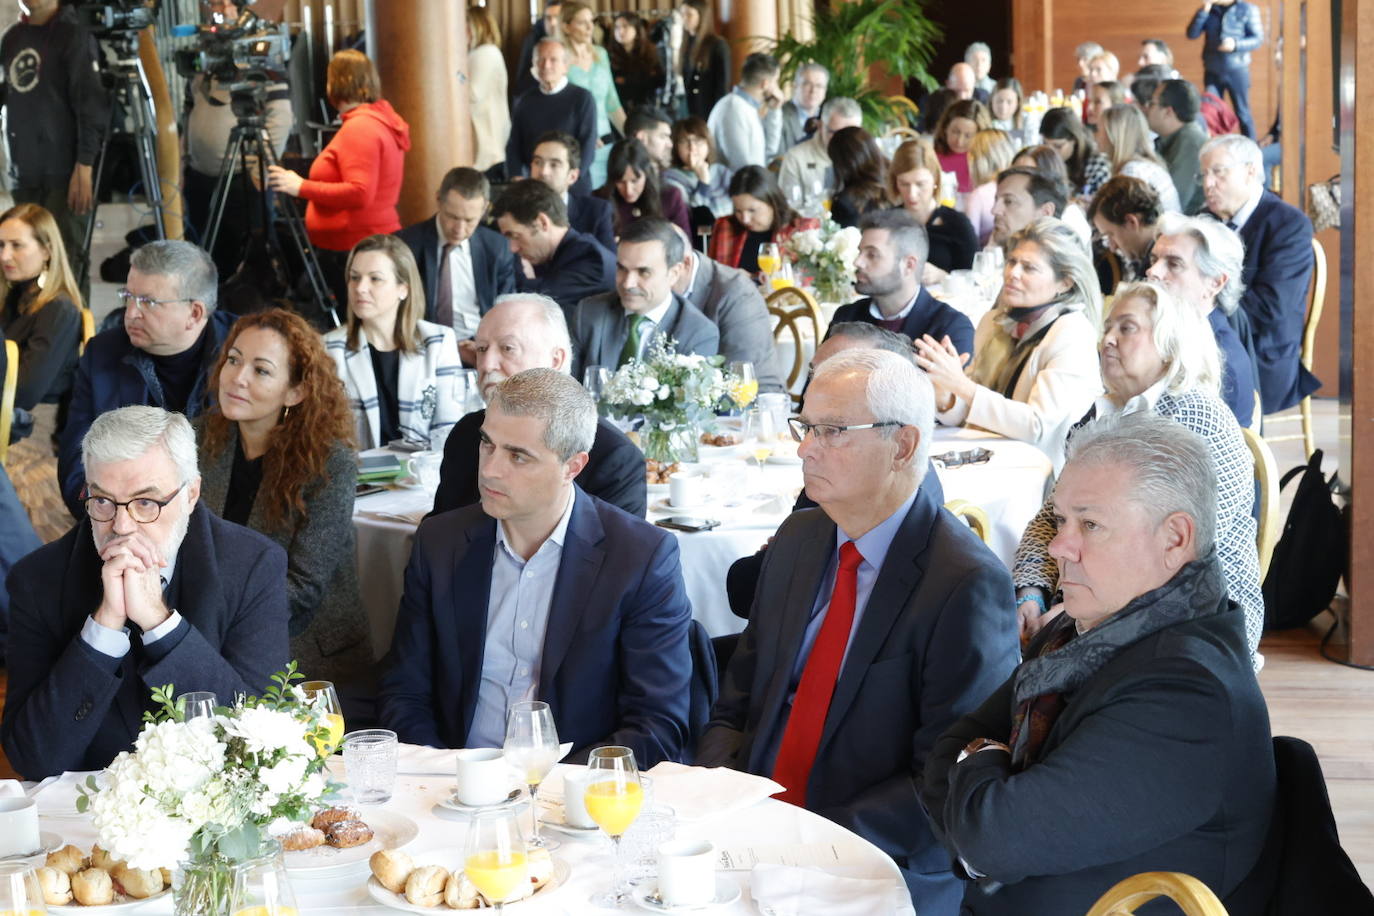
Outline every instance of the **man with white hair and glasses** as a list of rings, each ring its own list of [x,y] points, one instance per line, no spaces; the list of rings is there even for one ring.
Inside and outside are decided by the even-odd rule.
[[[808,494],[820,507],[795,513],[782,524],[763,561],[750,619],[729,664],[695,763],[767,775],[787,788],[782,799],[820,814],[865,837],[893,857],[902,871],[918,912],[943,913],[956,911],[963,890],[926,820],[917,795],[919,775],[935,738],[974,707],[1013,669],[1018,657],[1016,622],[998,603],[1011,600],[1011,581],[1004,567],[969,528],[941,507],[922,484],[928,468],[934,410],[932,385],[909,359],[885,350],[852,348],[818,365],[800,417],[791,418]]]
[[[11,600],[8,697],[0,730],[8,759],[25,778],[35,780],[63,772],[100,769],[134,743],[155,687],[173,684],[177,694],[210,690],[222,704],[232,702],[236,694],[260,694],[289,659],[286,559],[283,549],[263,535],[219,519],[200,503],[200,481],[194,432],[184,416],[150,406],[130,406],[103,414],[94,421],[82,441],[85,518],[60,539],[35,551],[16,565],[6,581]]]

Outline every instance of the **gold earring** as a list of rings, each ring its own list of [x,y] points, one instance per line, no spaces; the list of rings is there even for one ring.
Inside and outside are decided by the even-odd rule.
[[[47,264],[37,277],[36,283],[39,290],[42,290],[46,285],[48,277]]]
[[[289,404],[284,407],[282,418],[282,423],[285,423],[289,416],[291,408]]]

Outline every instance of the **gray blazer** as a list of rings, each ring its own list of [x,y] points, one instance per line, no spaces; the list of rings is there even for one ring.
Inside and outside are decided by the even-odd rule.
[[[248,527],[272,539],[287,552],[287,591],[290,613],[291,654],[307,678],[331,680],[340,685],[366,681],[373,660],[369,626],[360,600],[355,558],[355,535],[352,519],[357,471],[355,455],[348,443],[336,442],[331,447],[324,477],[306,490],[307,518],[294,513],[289,524],[272,526],[265,519],[265,500],[256,498],[248,520]],[[201,453],[202,499],[213,512],[223,512],[239,434],[234,427],[229,442],[219,454]]]
[[[618,366],[620,356],[629,332],[628,316],[614,291],[584,298],[570,314],[570,328],[573,346],[573,376],[581,380],[585,366],[603,366],[613,370]],[[664,334],[676,341],[678,353],[716,356],[721,336],[715,324],[686,300],[674,293],[673,302],[656,328],[650,342]]]
[[[777,361],[770,319],[765,302],[757,287],[744,271],[727,266],[697,253],[697,272],[686,298],[718,327],[720,338],[719,352],[728,361],[748,361],[753,363],[761,391],[781,392],[785,390],[785,379]]]

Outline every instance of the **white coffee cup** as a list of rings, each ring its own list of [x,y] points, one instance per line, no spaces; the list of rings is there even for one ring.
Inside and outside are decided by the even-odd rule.
[[[715,900],[715,851],[711,842],[699,840],[674,840],[658,847],[658,892],[664,903],[670,906],[702,906]]]
[[[424,489],[431,492],[436,492],[440,481],[440,473],[443,457],[442,453],[437,451],[421,451],[413,454],[407,459],[407,466],[408,472],[420,485]]]
[[[456,798],[460,803],[470,806],[494,805],[506,800],[510,793],[514,781],[512,771],[501,748],[479,748],[475,749],[461,749],[456,752]]]
[[[564,820],[569,826],[581,828],[594,828],[597,826],[585,807],[585,792],[594,774],[590,769],[568,769],[564,776]]]
[[[672,507],[693,507],[700,506],[705,498],[707,484],[705,476],[697,472],[689,471],[677,471],[669,477],[669,502]]]
[[[33,798],[23,797],[0,797],[0,858],[36,852],[41,847],[37,806]]]

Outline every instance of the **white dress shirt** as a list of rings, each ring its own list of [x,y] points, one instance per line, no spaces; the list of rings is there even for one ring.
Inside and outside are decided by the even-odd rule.
[[[471,237],[458,244],[450,246],[448,250],[448,271],[451,295],[453,328],[459,341],[473,338],[481,317],[480,306],[478,302],[471,251]],[[436,228],[439,234],[440,253],[449,244],[445,239],[443,231],[436,216]],[[440,264],[440,276],[444,272]]]

